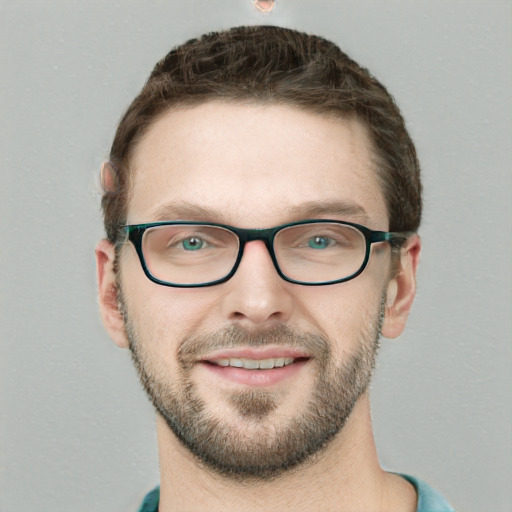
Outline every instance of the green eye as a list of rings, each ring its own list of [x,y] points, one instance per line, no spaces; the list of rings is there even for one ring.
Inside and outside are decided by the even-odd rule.
[[[205,244],[205,243],[201,238],[191,237],[182,242],[183,249],[187,250],[188,251],[196,251],[203,248]]]
[[[327,237],[320,236],[316,236],[318,237],[313,237],[308,240],[308,245],[310,248],[317,249],[323,249],[328,247],[333,244],[332,243],[332,239],[331,239]]]

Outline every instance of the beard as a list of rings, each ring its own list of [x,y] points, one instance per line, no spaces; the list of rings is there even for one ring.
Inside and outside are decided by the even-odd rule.
[[[132,322],[120,296],[120,309],[123,314],[132,358],[142,384],[155,408],[178,439],[193,455],[198,464],[238,483],[254,481],[270,481],[298,467],[313,463],[324,451],[329,443],[343,428],[357,401],[368,389],[375,363],[384,311],[384,300],[371,319],[367,319],[357,336],[357,349],[340,362],[332,358],[331,342],[322,336],[297,331],[283,325],[274,329],[255,333],[232,327],[204,335],[194,335],[181,340],[177,354],[178,370],[171,375],[168,369],[147,352],[150,340],[144,341]],[[200,355],[219,349],[242,347],[262,347],[270,344],[300,349],[312,357],[307,363],[316,366],[314,385],[293,417],[285,418],[279,414],[279,406],[285,399],[274,389],[255,388],[226,394],[224,398],[235,415],[235,420],[215,414],[214,404],[208,404],[201,396],[191,377],[191,373]]]

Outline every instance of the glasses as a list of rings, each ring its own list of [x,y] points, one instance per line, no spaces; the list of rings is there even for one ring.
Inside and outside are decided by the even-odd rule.
[[[185,221],[161,222],[122,226],[121,230],[126,238],[133,243],[146,276],[153,282],[166,286],[187,288],[211,286],[225,282],[234,275],[241,261],[246,243],[257,240],[264,242],[277,272],[282,279],[292,283],[315,286],[339,283],[355,278],[364,270],[368,262],[372,243],[388,242],[394,247],[400,247],[410,234],[378,231],[371,230],[364,226],[347,222],[328,220],[305,220],[266,229],[243,229],[215,223],[201,223]]]

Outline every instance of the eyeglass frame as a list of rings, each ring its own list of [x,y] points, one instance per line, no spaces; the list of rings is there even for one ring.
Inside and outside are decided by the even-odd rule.
[[[269,228],[246,229],[218,223],[195,221],[163,221],[119,226],[120,233],[124,234],[124,240],[119,241],[122,246],[127,239],[133,244],[146,277],[155,283],[165,286],[179,288],[198,288],[212,286],[223,283],[232,278],[238,269],[243,256],[246,243],[259,240],[264,242],[273,263],[275,270],[282,279],[290,283],[307,286],[322,286],[345,282],[353,279],[364,271],[368,263],[373,243],[384,242],[389,242],[392,248],[400,248],[414,232],[410,231],[404,232],[390,232],[374,230],[356,223],[329,219],[306,219]],[[239,245],[237,257],[231,271],[222,278],[204,283],[185,284],[173,283],[161,280],[152,275],[146,263],[142,247],[142,239],[147,229],[167,225],[197,225],[223,228],[235,234],[239,241]],[[366,243],[365,256],[362,264],[358,270],[350,275],[336,280],[321,282],[305,282],[293,279],[285,275],[281,270],[274,251],[274,240],[278,232],[286,228],[302,225],[329,223],[350,226],[363,234]]]

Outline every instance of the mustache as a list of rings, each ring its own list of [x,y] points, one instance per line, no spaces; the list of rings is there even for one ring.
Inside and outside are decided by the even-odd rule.
[[[315,358],[322,360],[328,359],[331,353],[330,344],[326,338],[317,334],[306,333],[283,325],[269,330],[254,332],[250,332],[234,326],[221,329],[212,333],[189,336],[183,340],[178,350],[178,359],[184,367],[189,367],[202,357],[216,350],[246,347],[264,347],[269,345],[286,347],[302,351]]]

